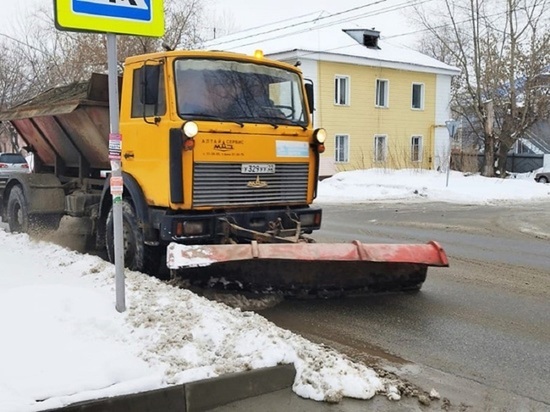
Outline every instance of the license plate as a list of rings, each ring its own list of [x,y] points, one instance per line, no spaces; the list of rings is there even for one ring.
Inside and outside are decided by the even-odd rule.
[[[275,173],[275,164],[242,164],[241,173],[251,174],[274,173]]]

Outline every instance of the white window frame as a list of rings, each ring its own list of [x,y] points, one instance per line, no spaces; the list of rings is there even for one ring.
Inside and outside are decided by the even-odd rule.
[[[346,75],[335,75],[334,90],[334,104],[338,106],[350,106],[350,77]],[[344,83],[344,102],[340,101],[342,87],[342,83]]]
[[[374,143],[373,152],[373,158],[374,162],[385,162],[387,158],[388,136],[385,134],[378,134],[374,136],[374,138],[373,145]],[[383,139],[383,149],[382,147],[383,153],[383,158],[379,158],[378,155],[379,154],[377,149],[379,145],[378,140],[381,140],[379,139]]]
[[[334,158],[335,163],[349,163],[350,143],[350,138],[349,134],[340,133],[335,135]],[[339,140],[344,139],[345,143],[344,151],[343,156],[343,160],[338,159],[342,153],[342,150],[339,146]]]
[[[411,161],[415,163],[419,163],[422,162],[423,156],[423,136],[421,135],[414,135],[412,136],[411,137]],[[414,158],[415,150],[414,151],[415,143],[415,139],[418,139],[418,149],[417,154],[418,152],[418,158],[416,159]]]
[[[416,83],[412,83],[411,90],[411,109],[414,110],[424,110],[425,87],[424,83],[420,83],[414,82]],[[420,107],[415,107],[414,104],[414,90],[415,86],[420,86]]]
[[[390,87],[388,79],[376,79],[375,84],[375,107],[382,108],[388,108],[389,106],[389,87]],[[379,86],[382,82],[386,85],[385,86],[383,97],[384,100],[383,104],[379,104],[381,103],[379,99],[380,95]]]

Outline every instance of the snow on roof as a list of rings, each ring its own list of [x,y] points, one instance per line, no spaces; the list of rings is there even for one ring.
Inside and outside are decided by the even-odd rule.
[[[233,51],[252,55],[255,49],[262,49],[266,55],[273,56],[288,52],[295,52],[299,58],[318,60],[335,60],[336,55],[342,60],[352,58],[356,64],[360,64],[392,67],[396,64],[407,65],[411,71],[416,67],[420,71],[441,72],[452,75],[460,73],[458,68],[448,65],[422,53],[405,47],[393,45],[385,41],[382,34],[378,42],[379,49],[368,48],[356,40],[358,33],[364,30],[372,31],[372,28],[356,27],[349,23],[321,14],[313,13],[280,22],[253,28],[206,42],[203,47],[207,49]]]

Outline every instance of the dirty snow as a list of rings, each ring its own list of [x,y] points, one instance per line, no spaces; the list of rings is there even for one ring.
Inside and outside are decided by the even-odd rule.
[[[121,314],[115,310],[114,267],[97,257],[81,254],[50,243],[30,239],[27,235],[11,234],[0,228],[0,323],[3,332],[0,341],[0,411],[36,411],[57,407],[84,400],[148,390],[246,370],[292,363],[298,372],[292,389],[300,396],[317,400],[337,401],[343,397],[366,399],[383,392],[389,399],[398,400],[400,395],[395,383],[378,377],[373,370],[326,347],[312,343],[297,335],[277,327],[258,314],[235,308],[200,297],[190,291],[166,284],[140,273],[126,271],[127,311]],[[452,173],[447,188],[444,174],[435,172],[372,170],[340,173],[320,183],[318,202],[417,201],[441,201],[465,203],[550,200],[550,186],[534,182],[528,174],[514,179],[498,180]],[[430,396],[439,396],[435,390]]]

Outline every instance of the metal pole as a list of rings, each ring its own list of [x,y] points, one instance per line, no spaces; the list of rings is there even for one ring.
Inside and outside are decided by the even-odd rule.
[[[449,156],[449,164],[447,168],[446,179],[446,187],[448,187],[449,179],[450,170],[451,166],[452,152],[451,152]]]
[[[456,132],[456,130],[459,124],[459,122],[454,120],[447,120],[445,123],[448,130],[449,136],[449,163],[447,168],[446,179],[446,187],[448,187],[450,171],[452,159],[452,140]]]
[[[123,188],[120,154],[122,141],[119,131],[119,100],[118,91],[117,56],[116,35],[108,32],[107,39],[109,98],[110,129],[109,144],[109,157],[111,161],[111,175],[110,179],[111,193],[113,198],[114,244],[115,277],[116,297],[116,310],[123,313],[126,309],[125,302],[124,252],[123,237],[122,196]]]

